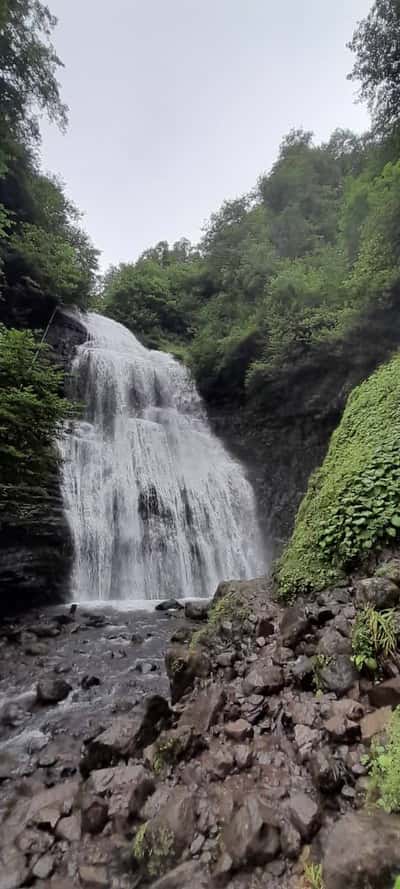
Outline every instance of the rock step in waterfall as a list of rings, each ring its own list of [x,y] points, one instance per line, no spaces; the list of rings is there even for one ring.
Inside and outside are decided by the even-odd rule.
[[[202,402],[188,370],[169,354],[146,349],[135,336],[120,324],[92,312],[83,318],[89,338],[77,350],[72,369],[73,397],[85,405],[81,420],[65,431],[61,444],[64,461],[64,499],[75,547],[73,595],[86,600],[126,600],[211,595],[219,581],[228,577],[247,578],[265,572],[262,541],[257,519],[254,493],[241,465],[232,458],[209,428]]]

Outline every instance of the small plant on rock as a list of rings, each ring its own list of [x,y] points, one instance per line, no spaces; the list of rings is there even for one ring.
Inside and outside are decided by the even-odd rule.
[[[386,745],[376,745],[372,748],[369,760],[370,779],[369,798],[375,800],[387,813],[400,812],[400,707],[397,707],[391,717],[388,729],[388,739]]]
[[[322,871],[322,864],[317,864],[310,863],[305,866],[304,873],[304,877],[302,887],[302,889],[324,889],[324,885]]]
[[[397,634],[395,612],[391,609],[379,612],[370,606],[366,606],[359,612],[354,625],[352,637],[353,663],[360,672],[365,668],[374,673],[378,668],[379,660],[382,656],[386,657],[395,651],[397,642]]]
[[[323,670],[330,664],[332,658],[326,655],[322,654],[318,654],[313,657],[313,684],[315,692],[318,694],[322,693],[324,689],[324,686],[322,674]]]

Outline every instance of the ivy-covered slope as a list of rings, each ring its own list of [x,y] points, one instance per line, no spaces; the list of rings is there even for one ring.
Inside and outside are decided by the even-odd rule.
[[[394,541],[400,533],[400,355],[396,355],[389,363],[381,367],[368,379],[354,390],[350,396],[341,422],[332,437],[328,453],[321,467],[311,478],[306,495],[301,503],[292,537],[278,564],[277,577],[281,595],[286,596],[323,587],[339,578],[343,571],[350,570],[358,565],[373,551]]]

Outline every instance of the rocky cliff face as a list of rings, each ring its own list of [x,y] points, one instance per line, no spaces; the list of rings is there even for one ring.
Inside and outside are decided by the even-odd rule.
[[[13,514],[2,514],[0,528],[0,612],[6,613],[17,608],[25,609],[34,604],[59,601],[66,597],[72,556],[72,545],[68,524],[64,513],[61,491],[60,473],[57,469],[53,475],[46,480],[41,488],[34,488],[18,493],[19,499],[23,498],[23,518],[17,520]],[[48,334],[47,341],[54,347],[56,358],[67,371],[71,363],[75,347],[86,339],[86,331],[77,317],[58,310]]]
[[[339,423],[348,397],[353,388],[369,376],[375,368],[399,348],[399,310],[394,306],[391,312],[376,312],[363,320],[362,328],[353,330],[347,341],[342,341],[329,349],[323,347],[306,360],[283,369],[266,383],[264,392],[257,403],[243,406],[214,402],[209,407],[210,418],[215,431],[247,467],[257,495],[261,522],[273,555],[278,554],[292,532],[294,520],[299,504],[306,491],[310,475],[320,465],[325,457],[331,435]]]

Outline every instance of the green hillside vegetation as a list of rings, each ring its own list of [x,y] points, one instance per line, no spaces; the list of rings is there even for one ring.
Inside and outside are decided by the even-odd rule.
[[[321,468],[315,472],[310,481],[308,491],[299,510],[292,538],[278,565],[277,576],[281,596],[288,596],[324,587],[338,580],[342,573],[361,563],[371,552],[391,543],[398,536],[400,526],[400,357],[399,354],[353,391],[350,397],[340,425],[333,435],[327,456]]]

